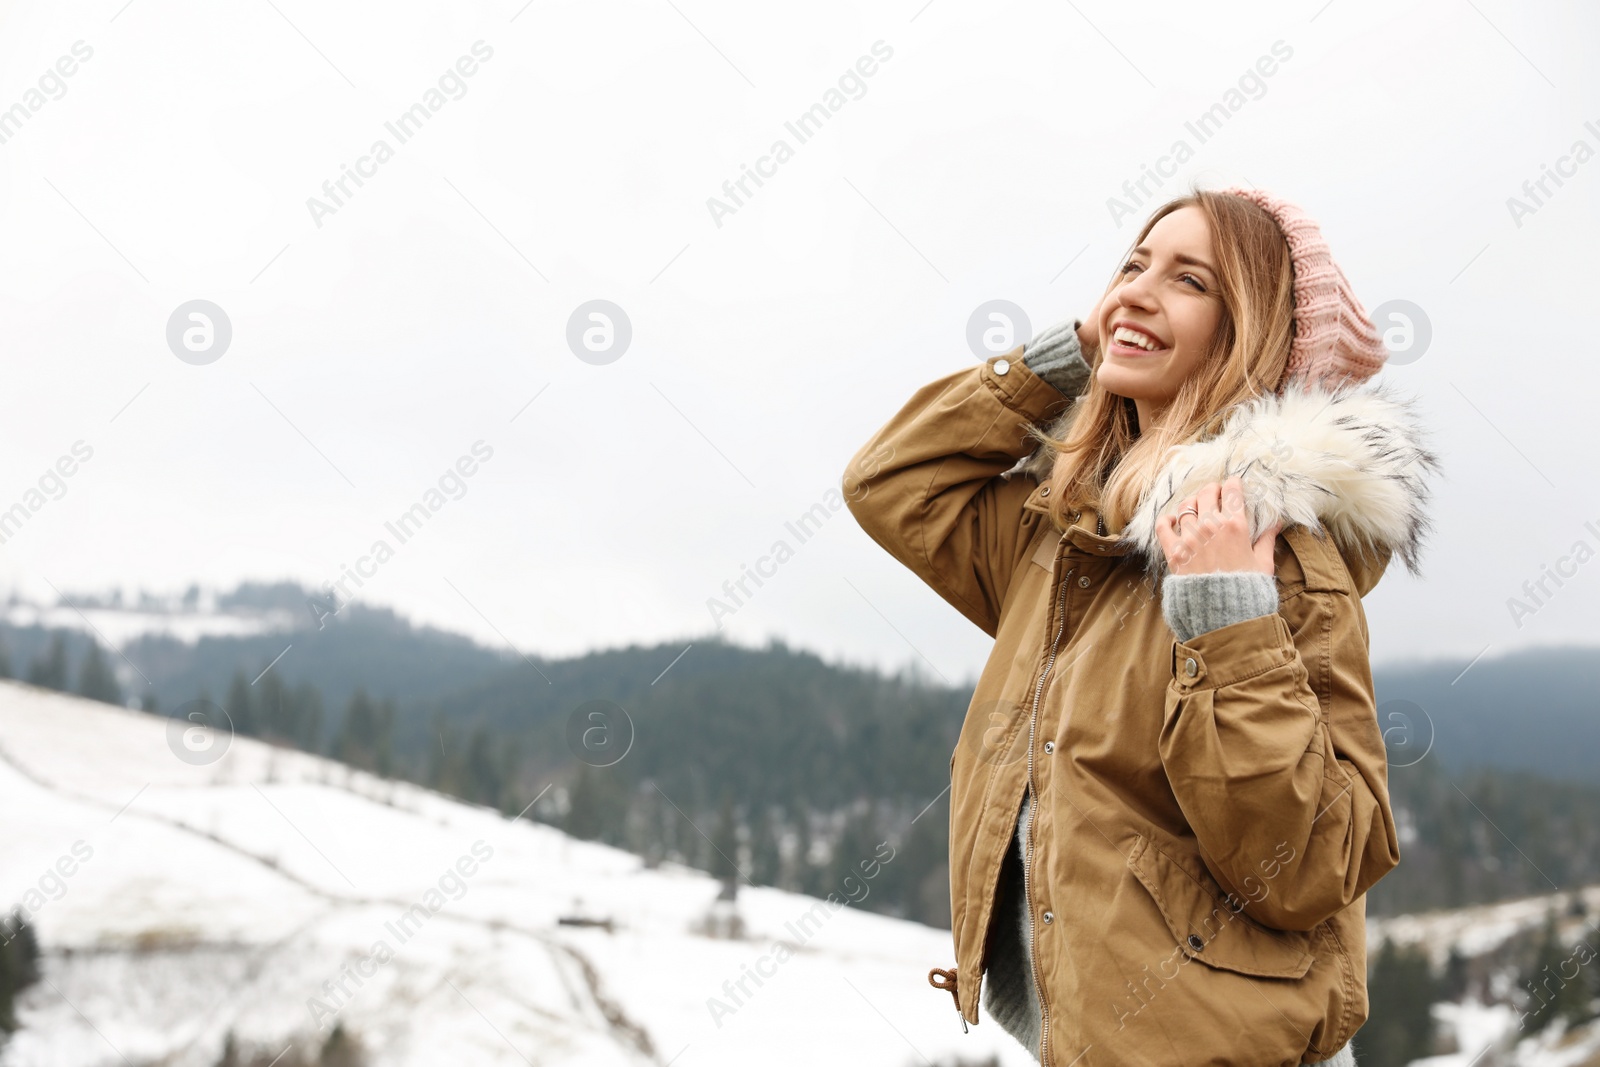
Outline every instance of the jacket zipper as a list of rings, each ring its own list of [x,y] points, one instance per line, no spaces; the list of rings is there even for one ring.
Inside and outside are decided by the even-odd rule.
[[[1034,754],[1039,704],[1043,689],[1050,673],[1065,626],[1064,605],[1068,579],[1074,571],[1074,567],[1069,569],[1060,581],[1056,607],[1059,623],[1045,666],[1035,690],[1030,720],[1028,759],[1028,792],[1033,801],[1030,811],[1028,846],[1024,864],[1024,897],[1029,916],[1029,928],[1031,933],[1030,960],[1041,1009],[1041,1035],[1040,1064],[1048,1064],[1048,1047],[1049,1015],[1037,959],[1038,923],[1034,914],[1031,893],[1031,864],[1036,834],[1038,803],[1034,779]]]

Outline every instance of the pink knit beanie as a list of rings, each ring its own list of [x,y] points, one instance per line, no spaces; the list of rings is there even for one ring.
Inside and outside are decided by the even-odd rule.
[[[1339,266],[1333,261],[1329,247],[1315,221],[1295,205],[1261,190],[1234,186],[1218,191],[1246,198],[1266,210],[1274,219],[1288,243],[1293,276],[1294,332],[1286,374],[1280,393],[1296,378],[1332,385],[1366,380],[1381,370],[1388,357],[1387,349]]]

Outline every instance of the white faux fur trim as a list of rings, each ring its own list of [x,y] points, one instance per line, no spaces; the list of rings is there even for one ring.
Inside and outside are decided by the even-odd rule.
[[[1269,394],[1236,404],[1215,437],[1176,446],[1119,538],[1145,558],[1149,575],[1159,582],[1167,566],[1155,531],[1158,518],[1178,510],[1179,504],[1206,484],[1238,473],[1243,478],[1252,540],[1280,518],[1285,526],[1302,524],[1321,536],[1325,529],[1346,552],[1372,557],[1387,549],[1399,557],[1413,574],[1419,573],[1419,554],[1431,525],[1426,512],[1430,493],[1427,478],[1439,469],[1438,457],[1425,446],[1426,433],[1412,399],[1398,397],[1387,384],[1374,379],[1363,383],[1315,384],[1308,390],[1293,384],[1281,396]],[[1047,467],[1042,464],[1030,468],[1047,478]]]

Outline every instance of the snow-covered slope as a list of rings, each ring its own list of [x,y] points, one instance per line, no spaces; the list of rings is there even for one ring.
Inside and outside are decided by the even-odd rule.
[[[1381,918],[1368,916],[1367,937],[1369,952],[1376,952],[1385,936],[1402,945],[1419,945],[1425,948],[1435,969],[1442,968],[1452,946],[1463,956],[1474,957],[1496,949],[1516,935],[1540,929],[1552,908],[1557,914],[1557,932],[1565,944],[1593,934],[1594,921],[1566,914],[1573,892],[1558,892],[1475,906]],[[1578,891],[1590,914],[1600,913],[1600,885],[1592,885]]]
[[[998,1061],[1020,1067],[1034,1061],[990,1021],[964,1034],[949,995],[927,985],[927,969],[952,963],[948,933],[776,890],[742,887],[737,902],[745,939],[714,938],[694,932],[720,885],[703,873],[669,866],[649,871],[632,855],[309,756],[239,738],[212,764],[185,763],[168,744],[171,721],[13,682],[0,682],[0,907],[28,906],[44,949],[43,977],[18,1002],[22,1027],[0,1053],[3,1067],[119,1064],[212,1067],[230,1030],[249,1045],[314,1048],[337,1020],[361,1037],[373,1065],[558,1064],[944,1063]],[[613,919],[613,929],[558,924],[573,913]]]

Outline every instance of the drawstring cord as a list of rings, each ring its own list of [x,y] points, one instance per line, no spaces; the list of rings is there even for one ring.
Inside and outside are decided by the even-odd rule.
[[[949,970],[935,967],[931,969],[928,975],[928,981],[933,987],[946,990],[951,993],[957,1010],[961,1018],[964,1033],[969,1031],[964,1015],[961,1011],[958,990],[957,970],[953,967]]]

